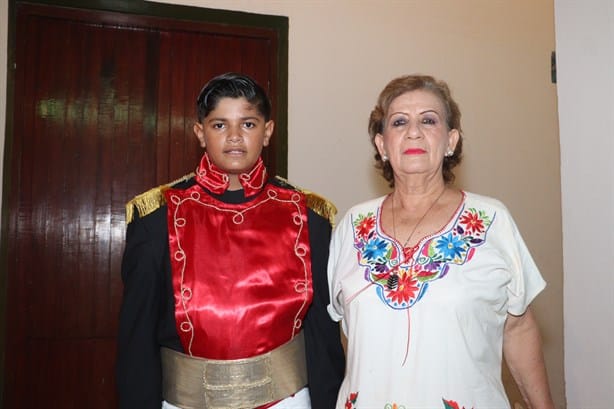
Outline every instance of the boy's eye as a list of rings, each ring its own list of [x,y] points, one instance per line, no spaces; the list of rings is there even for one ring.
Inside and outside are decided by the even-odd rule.
[[[244,125],[244,127],[250,129],[255,127],[257,125],[253,122],[245,122]]]
[[[212,125],[214,129],[222,129],[224,128],[224,124],[222,123],[215,123]]]

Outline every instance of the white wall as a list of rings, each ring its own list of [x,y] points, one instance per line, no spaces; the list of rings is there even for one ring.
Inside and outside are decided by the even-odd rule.
[[[535,310],[543,332],[546,358],[557,407],[564,408],[562,258],[559,152],[555,86],[550,83],[550,53],[555,48],[553,0],[258,0],[159,0],[170,3],[289,16],[289,179],[294,183],[322,194],[332,200],[343,214],[352,204],[386,192],[386,185],[372,167],[372,151],[366,131],[367,119],[381,88],[395,76],[414,72],[429,73],[448,81],[463,113],[465,136],[465,161],[457,173],[459,185],[469,190],[498,197],[510,208],[548,284],[546,291],[535,301]],[[0,33],[6,33],[6,0],[0,0]],[[0,102],[5,103],[6,84],[0,82]],[[0,80],[6,79],[6,64],[0,64]],[[0,47],[0,58],[6,59],[5,47]],[[0,123],[4,123],[5,109],[0,109]]]
[[[599,409],[612,407],[614,400],[614,350],[612,339],[614,332],[614,98],[614,4],[611,0],[555,0],[561,159],[565,301],[565,367],[568,407],[574,409]]]

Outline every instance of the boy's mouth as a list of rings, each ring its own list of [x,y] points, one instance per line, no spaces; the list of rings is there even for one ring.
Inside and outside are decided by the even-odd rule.
[[[224,151],[224,153],[234,155],[240,155],[245,153],[245,150],[243,149],[235,148],[233,149],[229,149]]]

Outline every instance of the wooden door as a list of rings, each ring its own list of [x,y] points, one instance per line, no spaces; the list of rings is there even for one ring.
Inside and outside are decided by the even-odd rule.
[[[120,264],[125,232],[124,205],[131,197],[147,189],[175,179],[194,170],[202,153],[192,132],[196,95],[208,78],[226,71],[239,71],[250,75],[270,90],[274,100],[277,90],[277,35],[273,30],[228,26],[115,13],[19,4],[17,8],[13,130],[8,171],[10,189],[3,196],[8,203],[6,332],[5,337],[4,408],[108,408],[116,406],[114,378],[115,338],[122,291]],[[274,172],[275,150],[270,148],[267,159]]]

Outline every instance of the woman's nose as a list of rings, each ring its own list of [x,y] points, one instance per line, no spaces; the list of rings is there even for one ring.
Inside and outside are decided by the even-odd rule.
[[[409,124],[407,134],[407,138],[410,139],[416,139],[422,137],[422,131],[419,123],[415,122],[413,122]]]

